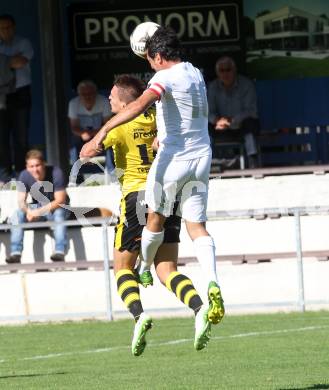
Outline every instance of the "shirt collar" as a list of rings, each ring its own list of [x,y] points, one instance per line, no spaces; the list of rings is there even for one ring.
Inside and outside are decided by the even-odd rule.
[[[222,81],[218,79],[219,84],[223,89],[227,90],[231,90],[235,89],[238,85],[239,83],[239,79],[238,75],[237,75],[234,82],[230,88],[228,89],[226,89]]]

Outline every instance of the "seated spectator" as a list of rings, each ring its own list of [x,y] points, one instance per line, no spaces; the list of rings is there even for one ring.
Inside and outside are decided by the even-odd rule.
[[[96,134],[103,124],[107,122],[111,115],[110,107],[108,99],[99,93],[96,84],[91,80],[83,80],[78,85],[77,90],[78,96],[71,99],[69,103],[68,114],[72,135],[71,156],[70,156],[72,165],[78,160],[80,151],[84,143],[89,141]],[[114,169],[113,159],[113,153],[111,148],[106,154],[106,166],[109,173]],[[78,172],[71,172],[71,177],[69,185],[75,185],[76,183],[75,179]]]
[[[62,204],[69,204],[66,189],[66,184],[63,173],[60,168],[52,166],[47,166],[41,151],[37,150],[30,150],[26,155],[26,169],[20,173],[17,184],[19,210],[16,211],[11,219],[13,226],[11,229],[11,251],[10,255],[6,260],[7,263],[20,263],[23,246],[24,231],[20,226],[21,223],[38,221],[49,221],[60,222],[54,227],[55,249],[54,253],[50,257],[52,261],[64,261],[64,257],[67,244],[66,226],[59,223],[67,219],[70,213],[67,209],[61,207]],[[28,203],[28,194],[31,199],[32,203]]]
[[[218,59],[215,67],[217,78],[211,82],[208,87],[209,121],[209,128],[211,138],[215,137],[224,142],[228,140],[243,139],[246,154],[248,158],[248,164],[249,168],[256,168],[259,164],[258,151],[255,137],[258,133],[260,128],[257,111],[257,98],[254,83],[249,79],[244,76],[238,74],[235,62],[231,57],[225,56]]]

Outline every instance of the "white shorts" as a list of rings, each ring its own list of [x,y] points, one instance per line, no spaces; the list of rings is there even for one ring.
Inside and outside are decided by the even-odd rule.
[[[154,161],[148,174],[145,198],[147,204],[150,209],[167,217],[173,213],[173,208],[176,200],[180,201],[176,214],[182,216],[186,221],[195,222],[205,222],[208,196],[208,189],[209,175],[211,163],[211,155],[189,160],[173,160],[161,152]]]

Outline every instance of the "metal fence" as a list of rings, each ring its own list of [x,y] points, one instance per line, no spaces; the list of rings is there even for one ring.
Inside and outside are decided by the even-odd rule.
[[[301,216],[310,215],[325,215],[329,214],[329,206],[322,206],[320,207],[306,207],[284,208],[273,208],[225,211],[216,211],[208,213],[208,220],[211,221],[233,219],[253,218],[253,217],[277,215],[282,216],[294,216],[294,222],[295,246],[296,253],[297,269],[296,277],[298,282],[298,286],[296,305],[301,312],[305,312],[305,298],[304,285],[303,262],[302,247],[301,224]],[[103,257],[104,267],[104,279],[106,295],[106,317],[109,321],[113,319],[113,314],[111,290],[110,265],[108,233],[108,227],[114,225],[114,218],[108,218],[97,217],[74,221],[66,221],[62,223],[68,226],[76,226],[80,227],[87,226],[101,226],[102,230]],[[50,228],[57,224],[54,222],[33,222],[31,223],[25,223],[20,225],[23,229]],[[3,223],[0,227],[0,231],[9,231],[12,225]],[[71,262],[66,264],[73,264]]]
[[[108,235],[108,226],[112,226],[116,223],[116,219],[112,217],[95,217],[93,218],[83,218],[79,220],[69,220],[61,222],[61,224],[71,227],[97,226],[101,226],[102,230],[103,257],[104,267],[104,277],[106,296],[106,318],[109,320],[113,320],[112,298],[111,294],[112,288],[111,289],[110,266],[109,248]],[[45,222],[39,222],[23,223],[18,225],[25,230],[29,229],[46,228],[51,228],[56,226],[58,222]],[[0,231],[7,231],[11,229],[12,225],[10,224],[0,224]],[[68,265],[72,265],[72,262],[65,264]]]

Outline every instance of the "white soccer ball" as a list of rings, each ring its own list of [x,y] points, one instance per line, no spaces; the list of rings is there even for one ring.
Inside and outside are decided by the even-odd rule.
[[[134,30],[130,36],[130,45],[133,52],[137,55],[145,59],[146,56],[145,45],[146,40],[151,37],[154,33],[160,26],[159,24],[149,21],[151,22],[145,22],[140,24],[136,26]]]

